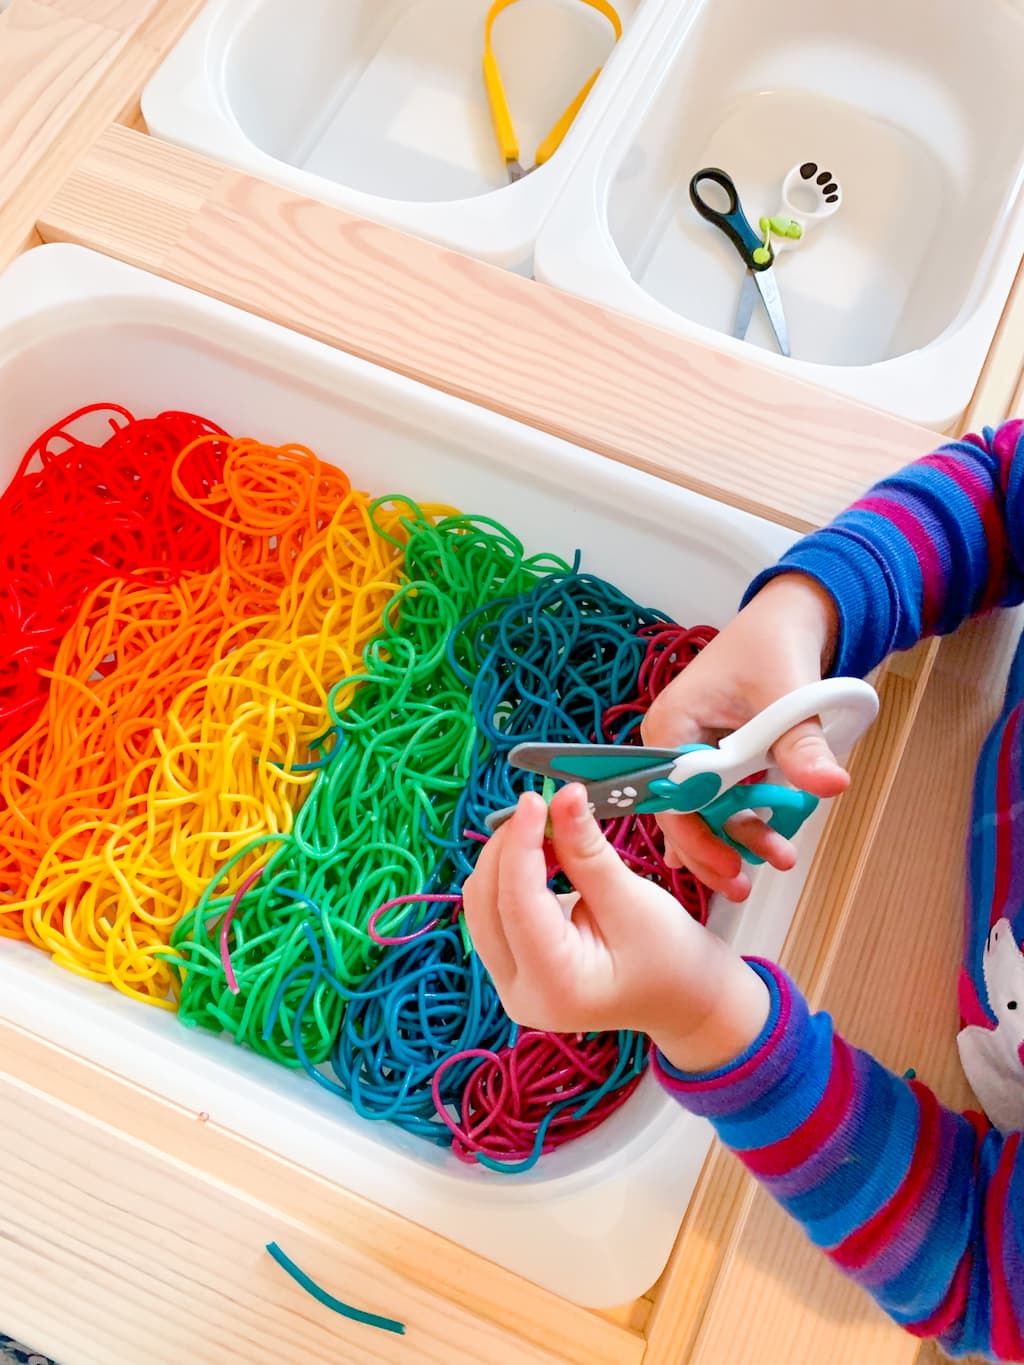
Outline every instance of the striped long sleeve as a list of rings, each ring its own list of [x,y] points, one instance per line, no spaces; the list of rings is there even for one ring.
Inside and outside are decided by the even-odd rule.
[[[763,1034],[742,1057],[721,1071],[690,1076],[676,1071],[658,1054],[652,1064],[663,1086],[688,1109],[709,1119],[722,1139],[838,1266],[860,1282],[894,1319],[916,1335],[936,1337],[951,1355],[981,1353],[1002,1361],[1024,1361],[1024,1165],[1020,1134],[1001,1135],[978,1116],[959,1115],[941,1107],[926,1086],[901,1079],[838,1037],[827,1014],[812,1015],[792,983],[776,966],[752,961],[769,986],[773,1006]]]
[[[959,1043],[969,1078],[999,1129],[980,1115],[960,1115],[941,1107],[926,1086],[897,1077],[837,1035],[827,1014],[812,1015],[794,986],[776,967],[754,962],[769,987],[773,1008],[764,1032],[745,1054],[720,1072],[684,1076],[656,1055],[654,1073],[682,1105],[710,1120],[721,1137],[835,1263],[861,1283],[894,1319],[916,1335],[935,1337],[953,1355],[981,1353],[1000,1361],[1024,1361],[1024,1156],[1021,1152],[1024,1086],[1024,643],[1011,673],[1004,709],[982,753],[975,786],[960,998],[964,1026]],[[878,485],[828,527],[804,539],[749,588],[747,601],[775,574],[797,569],[818,581],[834,598],[840,619],[834,673],[863,676],[893,651],[908,648],[925,635],[948,633],[973,614],[1024,601],[1024,422],[1016,421],[945,446]]]
[[[798,542],[778,564],[754,581],[744,599],[748,602],[771,577],[795,569],[815,579],[831,593],[838,607],[840,627],[835,674],[865,676],[890,653],[909,648],[924,636],[949,633],[969,617],[999,605],[1015,605],[1024,600],[1024,421],[1016,420],[945,446],[880,483],[827,527]]]

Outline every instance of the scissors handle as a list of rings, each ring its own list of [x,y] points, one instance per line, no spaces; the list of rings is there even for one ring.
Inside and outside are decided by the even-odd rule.
[[[721,169],[708,167],[696,172],[690,181],[689,194],[694,207],[702,217],[716,227],[732,242],[748,269],[756,272],[768,269],[773,264],[774,254],[771,245],[766,245],[747,219],[743,211],[735,184],[731,177]],[[702,187],[710,183],[718,186],[728,196],[728,208],[723,212],[702,196]]]
[[[679,756],[667,781],[682,788],[699,778],[691,789],[699,795],[709,786],[705,774],[714,774],[720,779],[716,795],[773,766],[771,751],[779,739],[798,724],[819,717],[826,741],[838,756],[847,752],[873,721],[878,713],[878,696],[869,684],[854,678],[833,678],[810,684],[786,695],[767,707],[746,724],[722,740],[716,749],[696,749]],[[686,809],[685,803],[676,809]]]
[[[528,174],[521,166],[519,143],[500,68],[493,46],[493,30],[496,18],[518,0],[494,0],[486,16],[484,34],[483,76],[498,145],[513,182]],[[539,146],[535,159],[535,168],[549,160],[559,148],[604,68],[598,67],[579,90]],[[612,26],[616,44],[622,36],[622,20],[610,0],[581,0],[582,4],[597,12]]]
[[[710,806],[700,812],[701,817],[718,837],[737,852],[746,863],[761,865],[765,860],[731,837],[725,826],[727,821],[744,810],[764,811],[766,815],[765,823],[784,838],[792,840],[819,804],[818,798],[799,789],[768,784],[754,784],[730,788]]]

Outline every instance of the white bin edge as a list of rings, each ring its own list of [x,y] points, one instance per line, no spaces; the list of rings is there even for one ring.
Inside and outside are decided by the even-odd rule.
[[[224,1126],[509,1268],[570,1299],[597,1308],[630,1300],[650,1287],[666,1260],[710,1142],[710,1128],[677,1109],[648,1077],[630,1104],[598,1132],[549,1159],[533,1178],[490,1177],[483,1171],[425,1161],[423,1145],[364,1122],[305,1079],[218,1040],[184,1030],[173,1018],[72,977],[23,944],[0,941],[0,1016],[194,1112],[205,1111]],[[17,259],[0,279],[0,374],[16,354],[93,327],[108,335],[122,323],[156,329],[212,353],[230,353],[239,368],[273,365],[293,388],[298,409],[314,388],[339,403],[420,424],[429,433],[449,431],[452,444],[489,452],[480,477],[509,475],[541,485],[588,489],[613,509],[646,504],[666,526],[693,524],[748,547],[744,553],[768,563],[793,539],[791,533],[611,462],[170,283],[76,247],[59,245],[38,248]],[[752,905],[741,914],[719,905],[715,924],[743,951],[772,956],[780,950],[804,876],[757,869]],[[133,386],[153,382],[143,347],[131,346],[106,397],[133,404]],[[158,377],[185,407],[205,365],[197,353],[192,376]],[[824,807],[801,841],[809,851],[824,822]],[[45,380],[62,412],[59,374]],[[296,417],[289,434],[301,440],[302,418]],[[40,413],[37,431],[57,413]]]

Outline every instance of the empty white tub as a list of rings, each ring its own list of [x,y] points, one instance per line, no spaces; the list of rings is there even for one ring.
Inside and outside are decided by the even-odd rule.
[[[350,472],[356,485],[497,513],[531,549],[582,550],[584,565],[684,622],[726,623],[750,577],[791,542],[790,533],[374,367],[249,315],[81,249],[57,245],[28,252],[0,278],[0,480],[7,483],[24,448],[48,425],[81,404],[111,400],[141,415],[186,408],[269,442],[302,441]],[[623,1109],[599,1130],[545,1158],[527,1176],[489,1174],[384,1123],[369,1123],[307,1079],[222,1040],[183,1028],[172,1015],[127,1000],[108,987],[82,982],[24,944],[0,939],[0,1016],[225,1126],[572,1299],[598,1308],[630,1300],[650,1287],[665,1264],[710,1141],[710,1129],[674,1106],[649,1076]],[[823,807],[801,833],[801,871],[785,876],[757,867],[748,909],[715,905],[712,924],[745,952],[773,956],[781,948],[824,817]]]
[[[779,356],[765,310],[758,303],[746,343],[767,363],[941,430],[956,422],[971,397],[1024,248],[1024,208],[1019,193],[1024,157],[1024,7],[1016,0],[835,0],[778,0],[769,7],[742,0],[695,0],[684,7],[641,91],[621,120],[607,119],[576,167],[538,241],[537,278],[732,352],[746,344],[731,337],[743,273],[743,263],[725,236],[695,213],[687,193],[691,175],[703,166],[721,167],[734,177],[750,221],[778,210],[782,180],[792,166],[811,160],[834,173],[844,193],[840,212],[779,258],[775,268],[790,332],[793,361]]]
[[[490,0],[305,0],[298,6],[279,0],[211,0],[148,85],[141,103],[152,133],[329,203],[427,237],[499,265],[528,269],[539,224],[602,112],[612,106],[628,69],[664,6],[664,0],[614,0],[625,34],[614,50],[611,24],[580,0],[522,0],[497,17],[493,40],[526,166],[533,165],[534,151],[595,68],[606,63],[601,77],[554,158],[512,186],[496,143],[482,75],[483,32]]]

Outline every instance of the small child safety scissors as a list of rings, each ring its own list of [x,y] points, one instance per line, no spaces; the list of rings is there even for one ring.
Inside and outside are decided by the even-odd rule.
[[[521,164],[518,140],[500,69],[492,44],[493,27],[497,17],[518,0],[495,0],[488,13],[485,24],[483,67],[484,80],[499,148],[505,162],[510,183],[516,182],[547,161],[555,154],[601,73],[602,68],[597,68],[578,92],[537,149],[534,166],[526,169]],[[602,15],[613,28],[616,44],[622,35],[621,17],[607,0],[579,0]]]
[[[716,227],[731,241],[747,268],[732,336],[741,340],[746,337],[758,293],[763,300],[780,352],[788,358],[791,353],[787,327],[780,293],[773,266],[777,255],[798,245],[811,227],[834,215],[841,208],[842,192],[830,171],[820,169],[817,163],[808,161],[792,167],[783,180],[779,210],[772,218],[762,217],[759,221],[760,234],[754,230],[744,213],[734,181],[726,172],[712,166],[698,171],[690,180],[690,199],[699,214]],[[717,208],[704,197],[703,186],[713,183],[725,192],[728,204],[724,210]]]
[[[827,742],[838,757],[847,752],[871,724],[878,712],[878,696],[870,685],[856,678],[836,678],[810,684],[779,699],[715,746],[699,744],[670,749],[591,744],[524,743],[513,748],[508,759],[513,766],[554,779],[582,781],[597,819],[662,812],[699,813],[714,833],[753,865],[764,861],[733,840],[724,829],[725,822],[743,810],[766,811],[769,826],[790,839],[819,805],[816,796],[777,782],[746,783],[747,778],[774,768],[770,753],[778,739],[803,721],[819,716]],[[515,812],[511,806],[488,817],[487,826],[494,831]]]

